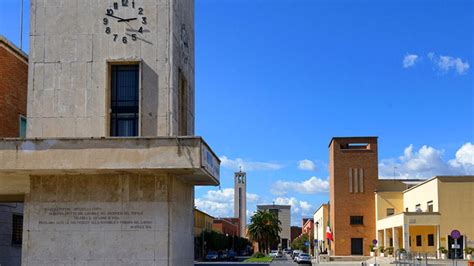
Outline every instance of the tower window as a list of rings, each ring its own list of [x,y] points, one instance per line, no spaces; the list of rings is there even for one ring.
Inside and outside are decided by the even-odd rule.
[[[184,136],[188,135],[188,84],[186,79],[184,75],[180,69],[179,74],[179,97],[178,101],[179,107],[179,114],[178,119],[179,119],[178,123],[179,127],[179,134],[180,136]]]
[[[350,224],[353,225],[363,225],[363,216],[350,216]]]
[[[139,106],[139,65],[111,65],[111,104],[110,127],[110,135],[123,137],[132,136],[138,136]]]
[[[433,201],[428,201],[427,204],[427,211],[429,212],[433,212]]]
[[[22,138],[26,138],[27,119],[24,116],[20,115],[19,122],[19,137]]]

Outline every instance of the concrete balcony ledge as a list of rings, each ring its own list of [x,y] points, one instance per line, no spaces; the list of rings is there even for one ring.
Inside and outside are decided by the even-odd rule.
[[[392,215],[376,221],[376,226],[377,230],[388,229],[394,227],[399,227],[405,224],[412,225],[440,225],[440,212],[404,212],[398,214]]]
[[[166,173],[175,175],[190,183],[197,185],[218,185],[220,177],[220,160],[201,137],[139,137],[135,138],[71,138],[37,139],[0,139],[0,194],[9,194],[8,187],[25,184],[27,178],[31,175],[66,174],[127,173]]]

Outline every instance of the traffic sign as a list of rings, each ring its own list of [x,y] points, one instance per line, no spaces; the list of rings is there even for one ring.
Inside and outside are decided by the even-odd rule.
[[[318,240],[316,239],[314,239],[314,244],[317,244],[318,242]]]
[[[377,245],[377,240],[375,238],[372,243],[373,243],[374,246]]]
[[[451,231],[451,237],[456,240],[457,239],[459,239],[461,235],[460,231],[455,229]]]
[[[308,241],[306,241],[305,244],[305,246],[310,246],[310,242]]]

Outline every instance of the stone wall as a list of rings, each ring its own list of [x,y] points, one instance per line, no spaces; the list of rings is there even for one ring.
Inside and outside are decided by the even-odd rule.
[[[24,265],[62,265],[66,264],[111,265],[192,265],[193,255],[193,232],[192,207],[194,195],[193,187],[182,182],[172,176],[119,174],[111,175],[32,176],[30,194],[26,195],[24,235],[22,261]]]
[[[178,73],[182,72],[187,81],[189,91],[188,114],[188,135],[194,135],[194,0],[163,1],[135,0],[135,7],[119,8],[113,13],[122,18],[140,18],[136,20],[121,24],[116,18],[106,16],[107,9],[113,7],[113,3],[122,1],[72,0],[51,1],[31,0],[30,37],[30,56],[28,90],[28,137],[100,137],[109,135],[109,65],[122,62],[135,62],[140,64],[140,136],[164,136],[177,135],[178,99]],[[147,17],[147,23],[142,34],[137,33],[143,16]],[[134,33],[139,35],[135,42],[130,36]],[[142,16],[138,16],[138,8],[144,8]],[[111,27],[111,33],[106,33],[106,26]],[[126,45],[122,40],[123,36],[128,38]],[[108,19],[108,25],[104,25],[104,18]],[[118,38],[114,41],[114,34],[118,34]]]

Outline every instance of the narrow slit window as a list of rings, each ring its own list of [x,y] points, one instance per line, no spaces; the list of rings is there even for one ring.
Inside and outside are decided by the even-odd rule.
[[[111,65],[111,99],[110,130],[110,135],[113,136],[123,137],[132,136],[138,136],[139,120],[139,65]]]
[[[352,193],[353,193],[353,179],[352,172],[352,168],[349,168],[349,192]]]
[[[188,84],[186,79],[182,71],[179,71],[179,98],[178,102],[179,106],[179,119],[178,123],[179,127],[179,135],[182,136],[187,136],[188,134]]]

